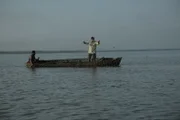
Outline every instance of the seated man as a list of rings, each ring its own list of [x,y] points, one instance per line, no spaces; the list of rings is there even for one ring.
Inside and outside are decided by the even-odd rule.
[[[83,41],[83,43],[89,46],[88,51],[88,59],[90,63],[92,57],[93,57],[93,61],[97,60],[96,59],[96,46],[100,44],[100,39],[99,41],[95,41],[95,38],[93,37],[91,37],[91,41],[89,42],[87,42]]]
[[[29,63],[33,64],[39,60],[39,56],[37,60],[35,57],[36,52],[33,50],[28,62],[31,62]]]

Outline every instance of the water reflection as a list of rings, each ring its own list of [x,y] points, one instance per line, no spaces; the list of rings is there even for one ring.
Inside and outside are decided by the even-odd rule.
[[[33,74],[35,74],[37,70],[37,68],[28,68],[29,71]]]
[[[90,80],[91,89],[89,89],[90,93],[89,91],[90,95],[89,93],[90,102],[89,104],[91,107],[91,109],[89,113],[88,118],[97,119],[100,117],[100,114],[102,107],[100,103],[100,95],[101,97],[100,92],[99,86],[98,75],[98,68],[92,68],[92,80]]]
[[[96,78],[97,74],[97,68],[92,68],[92,77],[95,78]]]

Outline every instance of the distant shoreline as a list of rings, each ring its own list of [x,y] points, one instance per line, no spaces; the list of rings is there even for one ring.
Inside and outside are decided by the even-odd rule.
[[[120,50],[97,50],[97,52],[129,52],[144,51],[165,51],[176,50],[180,50],[180,48],[176,48],[178,49],[134,49]],[[84,53],[88,51],[86,50],[36,50],[37,55],[38,54],[47,53]],[[31,53],[31,49],[30,51],[0,51],[0,54],[27,54]]]

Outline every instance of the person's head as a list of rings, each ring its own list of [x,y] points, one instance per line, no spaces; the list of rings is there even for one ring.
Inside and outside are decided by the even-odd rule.
[[[91,40],[94,41],[96,39],[93,37],[91,37]]]
[[[36,54],[35,49],[34,51],[33,49],[32,54]]]

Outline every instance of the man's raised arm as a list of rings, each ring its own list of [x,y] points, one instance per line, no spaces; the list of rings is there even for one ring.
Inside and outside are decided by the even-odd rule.
[[[100,40],[95,42],[97,44],[95,45],[100,45]]]
[[[90,43],[88,42],[83,41],[84,44],[88,45]]]

